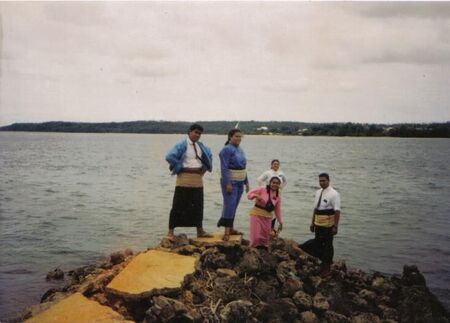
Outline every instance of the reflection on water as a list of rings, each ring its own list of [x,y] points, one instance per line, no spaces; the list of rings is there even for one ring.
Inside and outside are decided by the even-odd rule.
[[[166,150],[184,135],[86,134],[27,133],[0,133],[0,230],[1,235],[0,294],[0,317],[7,317],[28,305],[39,302],[40,296],[53,285],[44,281],[47,271],[58,266],[65,270],[99,260],[114,251],[130,248],[140,250],[156,244],[166,234],[175,178],[170,176],[164,157]],[[241,144],[249,160],[248,171],[251,185],[256,185],[256,177],[269,167],[270,159],[281,159],[281,167],[288,177],[288,185],[283,193],[284,236],[300,242],[310,238],[309,228],[314,192],[318,188],[316,175],[324,170],[330,173],[332,185],[342,194],[342,217],[339,234],[335,241],[336,256],[345,259],[350,266],[390,273],[400,273],[404,264],[416,264],[424,272],[429,286],[450,308],[450,261],[450,244],[448,215],[450,210],[450,176],[449,167],[450,147],[448,139],[421,139],[246,136]],[[202,140],[213,149],[215,170],[205,176],[205,228],[213,232],[221,211],[222,200],[219,185],[218,154],[225,140],[224,136],[204,135]],[[236,227],[242,231],[248,231],[247,213],[252,204],[244,198],[239,207]],[[196,230],[189,228],[182,231],[194,236]]]

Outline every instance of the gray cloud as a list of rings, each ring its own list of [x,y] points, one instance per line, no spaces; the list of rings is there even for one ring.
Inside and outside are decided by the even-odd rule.
[[[368,3],[361,2],[354,5],[355,11],[365,16],[375,18],[395,18],[410,17],[426,19],[445,19],[450,18],[450,2],[426,2],[390,2]]]
[[[56,3],[34,2],[0,3],[3,31],[0,92],[2,98],[0,124],[18,121],[38,121],[66,119],[96,121],[142,119],[210,120],[231,118],[235,119],[388,122],[450,119],[449,103],[450,41],[450,20],[447,16],[447,4],[384,3],[334,2],[187,2],[60,2]]]
[[[82,4],[75,2],[49,2],[44,6],[40,6],[43,12],[44,18],[53,21],[64,24],[71,24],[77,26],[87,26],[108,24],[109,23],[114,23],[110,16],[108,16],[107,8],[110,4],[99,2],[85,2]]]

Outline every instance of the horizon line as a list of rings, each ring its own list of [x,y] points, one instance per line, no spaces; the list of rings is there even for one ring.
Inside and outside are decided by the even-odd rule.
[[[194,123],[217,122],[258,122],[262,123],[277,122],[281,123],[284,122],[298,123],[315,124],[344,124],[348,123],[357,124],[385,125],[408,124],[439,124],[450,123],[450,120],[444,121],[433,121],[411,122],[392,122],[380,123],[376,122],[372,123],[368,122],[342,121],[329,121],[325,122],[313,121],[304,121],[282,120],[226,120],[199,120],[195,121],[179,120],[166,120],[161,119],[157,120],[139,120],[117,121],[67,121],[57,120],[34,122],[15,122],[8,124],[4,125],[0,125],[0,128],[6,127],[15,124],[39,124],[60,122],[61,123],[79,123],[90,124],[113,123],[122,123],[145,122],[153,122]]]

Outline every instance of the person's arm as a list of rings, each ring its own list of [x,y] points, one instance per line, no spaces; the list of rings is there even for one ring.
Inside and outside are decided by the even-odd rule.
[[[315,210],[314,208],[313,213],[310,226],[310,231],[313,232],[314,232],[315,228]]]
[[[207,171],[212,172],[213,164],[213,158],[212,153],[209,147],[200,142],[198,142],[200,149],[201,147],[202,153],[202,163],[204,171],[205,172]]]
[[[281,211],[281,197],[279,197],[274,210],[275,216],[279,224],[278,229],[278,231],[281,231],[283,228],[283,221]]]
[[[268,176],[267,172],[265,172],[261,174],[257,179],[258,185],[261,186],[265,186],[266,182],[267,182]]]
[[[253,200],[255,199],[259,202],[264,202],[264,201],[261,196],[261,189],[260,187],[252,189],[248,192],[247,196],[249,200]]]
[[[229,194],[230,193],[232,192],[232,188],[231,175],[229,170],[229,166],[230,160],[232,153],[227,147],[224,147],[221,151],[219,155],[221,167],[221,175],[223,184],[226,185],[226,190]]]
[[[320,195],[318,195],[318,192],[316,192],[314,202],[314,207],[311,222],[310,227],[310,231],[313,232],[314,232],[315,228],[315,215],[316,209],[318,202],[319,197],[320,199]]]
[[[338,227],[340,218],[340,214],[341,214],[340,210],[336,210],[335,213],[335,222],[332,228],[332,231],[333,235],[336,235],[338,231]]]
[[[285,187],[287,183],[287,179],[285,175],[283,174],[285,173],[282,173],[278,176],[282,178],[282,183],[281,187],[283,188]]]
[[[182,161],[183,153],[181,148],[181,142],[179,142],[172,147],[166,155],[165,160],[169,163],[170,169],[172,172],[172,174],[177,174],[181,171],[182,167]]]
[[[335,198],[333,202],[332,200],[332,204],[335,211],[335,215],[334,224],[332,228],[332,231],[333,235],[336,235],[338,231],[338,227],[341,213],[340,198],[340,196],[338,192]]]

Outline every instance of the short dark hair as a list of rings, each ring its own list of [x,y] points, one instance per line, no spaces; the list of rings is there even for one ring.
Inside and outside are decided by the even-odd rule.
[[[281,162],[277,159],[273,159],[271,162],[271,164],[272,166],[274,162],[276,162],[280,163]]]
[[[329,177],[328,173],[320,173],[318,177],[320,178],[321,177],[325,177],[329,182]]]
[[[202,126],[196,123],[192,124],[189,128],[188,132],[190,132],[195,130],[199,130],[200,132],[204,132],[202,131],[204,130]]]

